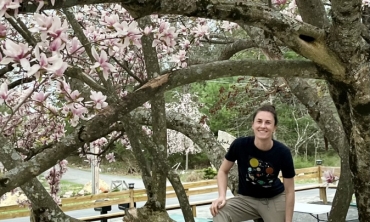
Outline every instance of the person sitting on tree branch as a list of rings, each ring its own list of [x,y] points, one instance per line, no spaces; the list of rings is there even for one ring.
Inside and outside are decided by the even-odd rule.
[[[262,218],[266,222],[292,222],[295,198],[294,182],[295,172],[292,156],[289,148],[282,143],[273,139],[273,134],[277,127],[278,120],[274,105],[264,105],[256,110],[253,116],[252,128],[254,132],[254,136],[242,137],[235,139],[231,145],[218,171],[217,178],[219,197],[212,204],[210,208],[214,222],[234,222],[250,220]],[[226,200],[227,176],[236,160],[237,164],[239,177],[239,185],[238,194],[233,198]],[[279,178],[280,170],[282,172],[283,182]]]

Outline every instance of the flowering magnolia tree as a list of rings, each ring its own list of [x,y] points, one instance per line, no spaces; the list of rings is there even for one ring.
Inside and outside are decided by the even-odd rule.
[[[235,1],[207,1],[140,0],[134,1],[96,0],[77,1],[71,0],[1,0],[0,5],[0,36],[1,40],[0,61],[1,145],[0,160],[8,171],[0,177],[0,196],[17,187],[21,187],[31,202],[35,221],[45,220],[57,221],[76,220],[65,215],[50,196],[44,195],[44,190],[35,177],[55,165],[73,152],[80,149],[82,155],[89,155],[87,148],[98,139],[105,138],[107,142],[99,143],[99,154],[108,155],[108,159],[113,160],[112,143],[127,138],[137,159],[142,163],[143,179],[148,186],[148,202],[143,210],[152,214],[152,221],[162,218],[171,221],[164,212],[166,176],[171,181],[179,198],[187,221],[193,221],[186,196],[166,164],[167,148],[166,128],[170,127],[188,136],[204,150],[217,168],[225,152],[204,127],[177,113],[166,112],[163,94],[166,90],[194,82],[224,77],[245,75],[267,77],[282,77],[291,92],[309,109],[310,114],[341,157],[342,170],[337,192],[329,221],[344,221],[353,186],[355,191],[360,221],[366,221],[370,216],[368,211],[370,190],[368,169],[370,164],[370,152],[369,107],[370,101],[369,80],[369,9],[367,1],[354,0],[270,1],[266,3]],[[337,121],[327,104],[317,97],[317,91],[301,78],[318,78],[326,80],[333,101],[341,121]],[[228,60],[233,54],[252,47],[258,48],[269,60]],[[127,221],[145,221],[144,214],[140,213],[127,215]],[[293,50],[299,57],[295,60],[284,60],[285,49]],[[145,162],[148,157],[157,160],[151,173],[146,166]],[[144,133],[140,124],[151,124],[152,138]],[[148,101],[151,105],[150,113],[136,108]],[[245,31],[243,36],[232,37],[230,33],[236,29]],[[209,58],[202,56],[201,50],[214,50]],[[31,187],[39,186],[38,192],[32,192]],[[235,178],[231,178],[230,188],[235,184]]]
[[[174,96],[178,101],[166,104],[168,112],[175,112],[183,114],[192,119],[196,121],[201,120],[202,116],[198,108],[199,104],[194,101],[191,94],[187,93],[183,94],[180,94],[176,92]],[[169,129],[167,133],[168,147],[168,154],[175,153],[185,152],[186,153],[197,153],[201,151],[201,150],[190,138],[179,132],[174,130]],[[207,129],[208,129],[206,122],[202,125]]]

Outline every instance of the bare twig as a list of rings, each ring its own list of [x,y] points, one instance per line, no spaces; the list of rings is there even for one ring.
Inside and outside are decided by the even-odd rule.
[[[128,67],[127,65],[123,64],[120,62],[114,57],[112,57],[114,61],[128,73],[128,75],[132,77],[142,85],[144,82],[133,73],[132,72]]]

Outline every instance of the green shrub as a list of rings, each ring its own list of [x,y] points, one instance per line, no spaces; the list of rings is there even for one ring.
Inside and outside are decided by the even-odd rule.
[[[214,179],[217,174],[217,172],[214,168],[210,167],[209,167],[207,168],[206,168],[203,170],[204,174],[203,178],[206,179]]]

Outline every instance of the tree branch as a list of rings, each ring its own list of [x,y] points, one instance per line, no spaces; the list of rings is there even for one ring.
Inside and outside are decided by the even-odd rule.
[[[23,22],[19,19],[17,19],[17,22],[15,21],[13,17],[11,17],[6,18],[6,19],[19,34],[31,45],[34,46],[36,46],[37,41],[33,38],[32,34],[30,33],[28,29]],[[20,25],[20,26],[16,23],[18,22]]]
[[[46,150],[25,163],[7,172],[2,178],[9,178],[9,184],[5,187],[0,188],[0,195],[23,184],[28,180],[38,175],[53,166],[59,160],[66,158],[70,153],[75,151],[85,143],[93,141],[106,135],[115,130],[111,125],[119,120],[125,115],[152,98],[153,95],[157,94],[176,87],[198,81],[207,80],[224,77],[243,75],[271,76],[270,72],[275,71],[278,75],[308,76],[312,73],[318,78],[316,66],[311,62],[303,61],[225,61],[194,66],[185,69],[177,70],[171,73],[162,76],[160,84],[154,84],[151,81],[135,92],[129,94],[123,99],[116,104],[113,104],[88,121],[79,125],[72,134],[67,135],[52,148]],[[249,72],[245,72],[246,67]]]
[[[299,13],[304,21],[319,28],[324,28],[329,27],[330,23],[330,22],[327,16],[323,2],[324,1],[318,0],[312,0],[308,1],[302,0],[296,0],[296,3],[298,7],[299,11]]]
[[[111,58],[122,68],[127,72],[127,74],[133,78],[141,84],[143,84],[143,81],[138,77],[129,69],[127,65],[120,62],[114,57]]]
[[[80,80],[96,91],[100,91],[104,94],[108,93],[107,92],[107,89],[101,85],[99,84],[93,79],[89,76],[85,74],[84,73],[81,68],[75,67],[70,67],[72,68],[68,68],[65,72],[64,75],[68,76],[68,77]]]
[[[112,127],[106,122],[113,123],[117,121],[107,118],[107,109],[106,113],[102,113],[94,118],[94,121],[89,122],[88,132],[85,126],[78,127],[73,134],[67,135],[52,147],[35,156],[28,161],[18,165],[8,171],[1,177],[9,180],[5,187],[0,187],[0,196],[9,191],[21,185],[40,174],[44,172],[48,169],[53,166],[59,161],[69,156],[69,154],[77,150],[86,143],[91,142],[102,137],[107,135],[112,132],[120,129],[121,128],[114,123]]]
[[[0,70],[0,78],[4,77],[6,73],[7,73],[13,70],[14,68],[12,65],[8,64],[8,65],[4,67],[1,69]]]
[[[26,83],[32,82],[36,80],[35,76],[30,76],[32,77],[27,77],[16,80],[8,85],[8,89],[10,89],[15,88],[15,87],[20,85]]]
[[[167,112],[166,122],[168,129],[171,129],[181,133],[188,137],[202,149],[206,154],[211,163],[218,169],[220,167],[226,151],[213,135],[212,132],[208,131],[202,126],[199,123],[183,114],[179,113],[171,112]],[[140,124],[147,125],[152,125],[152,119],[148,110],[142,109],[137,109],[132,114],[133,119]],[[228,186],[233,193],[238,190],[237,187],[238,185],[237,180],[238,176],[236,166],[230,171],[228,183]]]
[[[222,51],[222,53],[220,59],[221,60],[225,60],[229,58],[234,55],[234,54],[243,50],[255,47],[257,47],[257,46],[254,41],[241,39],[237,39],[236,41],[231,44],[227,45]]]
[[[348,61],[356,54],[358,55],[358,51],[362,48],[364,43],[361,36],[362,29],[361,18],[361,14],[362,0],[354,0],[350,1],[342,0],[332,0],[331,12],[332,14],[332,21],[333,25],[331,27],[329,39],[331,39],[329,43],[332,49],[339,49],[335,51],[340,55],[343,60]]]
[[[287,46],[303,56],[315,62],[333,74],[336,79],[342,80],[345,76],[345,69],[342,63],[336,56],[326,45],[325,38],[326,36],[324,31],[306,23],[302,23],[267,6],[254,2],[240,3],[221,2],[214,0],[197,1],[197,0],[180,1],[166,0],[157,0],[135,1],[128,0],[124,1],[120,1],[123,7],[129,11],[134,18],[138,18],[153,14],[172,14],[183,15],[191,17],[200,17],[221,20],[225,20],[235,22],[242,25],[249,25],[261,28],[271,33],[278,38]],[[119,1],[105,0],[76,1],[70,0],[57,2],[55,6],[47,5],[46,9],[65,7],[71,7],[76,5],[106,3],[111,3]],[[21,13],[32,12],[35,10],[25,3],[20,10]]]
[[[89,57],[92,63],[96,62],[95,58],[93,56],[91,51],[92,47],[90,42],[86,36],[85,35],[80,24],[76,19],[73,13],[70,12],[68,8],[63,8],[63,11],[66,16],[66,17],[73,29],[77,37],[85,49],[85,51]],[[96,71],[100,80],[103,84],[106,89],[109,89],[110,84],[109,83],[104,77],[101,71],[97,70]]]
[[[31,207],[32,207],[33,211],[37,211],[39,209],[43,209],[43,210],[47,209],[44,214],[45,216],[49,217],[49,221],[53,221],[53,218],[58,220],[75,222],[80,221],[65,214],[53,199],[43,186],[38,179],[34,178],[20,187],[27,197],[32,203]],[[13,151],[11,145],[7,142],[8,140],[0,135],[0,140],[2,145],[2,149],[0,149],[0,160],[4,165],[6,169],[16,168],[18,164],[22,164],[21,157],[20,155]]]

